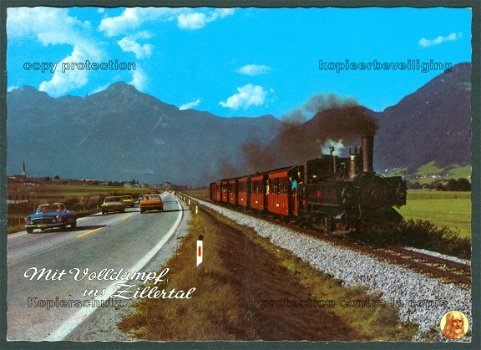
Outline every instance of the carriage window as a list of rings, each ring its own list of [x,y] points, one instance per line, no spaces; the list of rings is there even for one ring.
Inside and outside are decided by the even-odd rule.
[[[274,194],[279,194],[279,178],[274,178],[272,182],[273,182],[273,190],[272,190]]]
[[[255,181],[251,182],[251,192],[254,193],[262,193],[263,191],[263,184],[262,180],[260,181]]]
[[[247,192],[247,182],[239,182],[239,192]]]
[[[286,178],[281,178],[280,181],[280,193],[285,194],[289,193],[288,192],[288,179]]]

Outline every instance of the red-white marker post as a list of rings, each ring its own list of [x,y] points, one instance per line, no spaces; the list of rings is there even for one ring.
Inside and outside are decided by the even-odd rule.
[[[197,266],[198,266],[202,263],[203,255],[203,236],[201,235],[199,235],[197,242],[196,256],[197,258]]]

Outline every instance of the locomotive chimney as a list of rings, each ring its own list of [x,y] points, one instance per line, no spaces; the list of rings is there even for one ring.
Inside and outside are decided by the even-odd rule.
[[[363,172],[373,173],[373,141],[374,137],[372,136],[362,136],[362,145],[363,167]]]
[[[351,178],[356,176],[357,174],[357,164],[358,162],[357,157],[359,157],[355,154],[353,154],[349,156],[349,177]]]

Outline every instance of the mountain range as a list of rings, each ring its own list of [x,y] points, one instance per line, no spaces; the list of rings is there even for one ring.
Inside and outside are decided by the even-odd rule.
[[[407,167],[413,170],[431,161],[435,161],[438,166],[442,167],[455,164],[460,165],[466,165],[471,163],[471,64],[467,63],[454,65],[451,71],[439,75],[413,93],[403,98],[399,103],[384,110],[378,118],[380,126],[376,137],[375,144],[376,163],[378,168]]]
[[[196,110],[180,110],[121,82],[113,84],[103,91],[84,97],[69,96],[54,98],[32,87],[26,86],[7,92],[7,131],[8,135],[7,174],[19,173],[23,160],[27,165],[28,176],[59,176],[63,178],[95,178],[101,180],[137,180],[150,183],[169,181],[177,184],[204,185],[219,177],[240,175],[257,171],[270,152],[279,158],[272,166],[316,155],[326,138],[342,138],[353,144],[363,131],[351,125],[349,117],[360,119],[361,128],[374,121],[378,126],[375,141],[375,169],[406,167],[414,169],[433,160],[441,166],[450,164],[469,165],[471,158],[471,123],[470,98],[471,64],[465,63],[454,66],[451,72],[441,74],[413,93],[382,112],[375,112],[363,107],[350,107],[344,114],[345,106],[320,111],[303,123],[293,125],[269,115],[253,118],[224,118]],[[281,149],[279,141],[287,137],[297,147]],[[310,152],[294,152],[307,144]],[[325,131],[319,137],[318,130]]]

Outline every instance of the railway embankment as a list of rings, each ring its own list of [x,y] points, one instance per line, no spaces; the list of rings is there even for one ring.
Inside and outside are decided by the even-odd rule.
[[[448,310],[459,310],[465,313],[471,321],[471,297],[470,286],[454,283],[419,272],[397,263],[343,246],[301,233],[293,229],[257,218],[220,206],[204,201],[198,201],[203,205],[240,225],[250,228],[260,236],[267,239],[274,245],[285,250],[322,273],[332,276],[336,280],[344,287],[365,288],[373,295],[380,295],[383,302],[396,306],[402,322],[417,324],[419,328],[414,340],[430,340],[443,341],[438,330],[440,320]],[[463,339],[469,341],[469,335]]]

